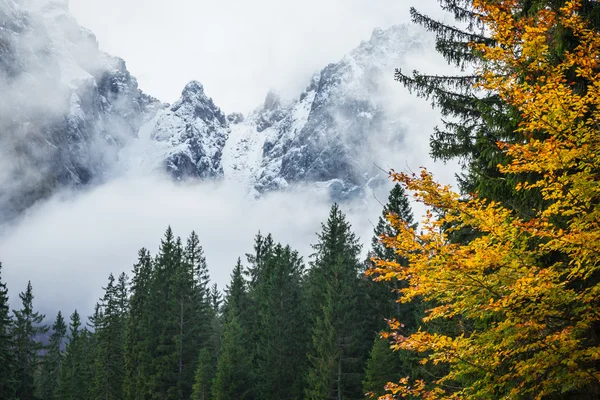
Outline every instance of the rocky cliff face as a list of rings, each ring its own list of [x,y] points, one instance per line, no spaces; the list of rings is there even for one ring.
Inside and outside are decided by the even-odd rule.
[[[0,221],[10,218],[61,187],[84,185],[94,180],[101,180],[111,164],[116,161],[119,148],[138,133],[139,126],[160,107],[159,101],[139,91],[136,81],[126,69],[124,61],[100,52],[94,35],[79,26],[69,13],[67,1],[49,0],[0,0],[0,136]]]
[[[352,196],[375,183],[382,174],[377,164],[384,161],[380,156],[380,148],[389,145],[390,136],[401,141],[403,128],[395,115],[391,115],[381,88],[392,84],[393,70],[405,56],[422,49],[423,43],[419,34],[404,26],[396,26],[386,30],[375,30],[370,40],[362,44],[337,63],[329,65],[313,77],[304,92],[292,104],[284,105],[270,94],[263,105],[242,122],[232,125],[233,134],[226,151],[225,169],[235,176],[241,170],[245,171],[245,181],[249,182],[257,192],[279,190],[298,183],[315,183],[329,187],[334,198],[341,199]]]

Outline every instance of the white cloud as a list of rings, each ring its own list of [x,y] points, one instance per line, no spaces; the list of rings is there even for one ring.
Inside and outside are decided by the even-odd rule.
[[[308,82],[312,74],[331,62],[335,62],[362,40],[367,40],[375,27],[387,28],[392,25],[409,21],[409,3],[395,0],[311,0],[297,1],[263,0],[247,1],[243,0],[199,1],[177,0],[70,0],[70,9],[82,25],[90,29],[97,35],[101,48],[126,60],[129,68],[138,79],[142,89],[166,102],[174,102],[187,82],[194,79],[203,82],[209,96],[226,111],[248,111],[261,103],[269,88],[278,89],[285,96],[297,96]],[[439,7],[434,0],[426,0],[419,3],[418,7],[429,13],[440,14]]]

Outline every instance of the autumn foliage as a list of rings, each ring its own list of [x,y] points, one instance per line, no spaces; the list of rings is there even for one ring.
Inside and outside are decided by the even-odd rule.
[[[399,181],[430,209],[418,231],[391,214],[388,219],[400,233],[394,237],[383,237],[384,242],[410,261],[406,267],[392,261],[378,260],[370,272],[380,280],[401,279],[410,284],[401,290],[403,302],[422,299],[433,305],[423,321],[441,319],[456,321],[461,334],[447,335],[420,330],[403,336],[401,320],[391,322],[393,347],[423,353],[423,363],[447,364],[447,374],[424,381],[407,378],[388,384],[389,398],[398,397],[432,399],[544,399],[570,393],[600,393],[600,200],[600,35],[588,27],[579,12],[581,5],[577,0],[523,15],[517,0],[475,0],[474,5],[495,43],[474,45],[485,61],[479,72],[481,89],[498,93],[508,106],[517,110],[520,120],[518,131],[525,141],[497,143],[511,161],[498,167],[504,175],[518,174],[529,177],[514,190],[539,192],[544,205],[525,218],[506,205],[472,195],[463,198],[449,187],[438,184],[427,170],[418,174],[392,173],[394,180]],[[473,239],[462,243],[450,240],[453,234],[460,230],[473,232]],[[556,48],[559,36],[568,36],[571,46],[557,55]]]

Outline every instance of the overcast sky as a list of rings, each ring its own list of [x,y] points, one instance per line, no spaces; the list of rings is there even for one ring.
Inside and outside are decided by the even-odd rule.
[[[385,28],[398,23],[409,22],[409,7],[418,4],[418,9],[438,14],[439,7],[434,0],[294,0],[210,0],[70,0],[70,9],[80,23],[95,33],[103,50],[125,59],[130,70],[138,79],[142,89],[166,102],[174,102],[187,82],[197,80],[203,83],[208,95],[227,112],[238,111],[247,112],[260,104],[269,89],[273,88],[290,97],[299,95],[312,74],[332,62],[336,62],[347,52],[369,38],[374,27]]]

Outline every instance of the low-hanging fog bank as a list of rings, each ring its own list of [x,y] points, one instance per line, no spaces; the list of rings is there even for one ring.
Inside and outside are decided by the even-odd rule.
[[[143,246],[155,254],[167,226],[184,239],[193,229],[197,232],[205,252],[212,279],[222,290],[228,282],[231,271],[238,257],[245,261],[245,253],[251,252],[255,233],[272,233],[275,240],[292,245],[308,260],[317,234],[326,220],[332,203],[325,192],[310,186],[285,192],[271,193],[259,199],[250,198],[238,186],[222,183],[176,183],[168,178],[156,175],[122,177],[84,192],[73,193],[63,192],[28,212],[23,218],[0,231],[0,260],[3,264],[2,277],[7,283],[12,307],[19,308],[18,293],[24,290],[28,280],[32,282],[35,297],[34,306],[51,317],[58,310],[69,313],[76,308],[84,315],[90,315],[109,274],[129,273],[137,259],[137,251]],[[376,223],[387,197],[386,189],[366,197],[341,205],[367,250]],[[417,206],[415,212],[418,216],[423,211]]]
[[[291,244],[305,256],[310,255],[310,244],[315,242],[315,234],[326,219],[331,204],[324,194],[311,190],[270,194],[258,200],[246,197],[239,189],[221,184],[177,184],[168,179],[154,176],[134,179],[121,178],[83,193],[62,193],[31,211],[15,225],[6,227],[0,239],[0,259],[4,265],[2,277],[8,283],[12,306],[18,307],[18,293],[24,290],[28,280],[32,280],[36,307],[44,312],[53,313],[59,309],[70,313],[75,307],[85,314],[90,314],[109,273],[130,272],[139,248],[145,247],[156,253],[166,226],[171,225],[175,233],[185,238],[193,229],[197,232],[206,255],[212,279],[222,289],[227,284],[230,272],[237,258],[251,251],[256,232],[272,233],[277,241]],[[374,198],[365,203],[346,204],[344,208],[353,224],[355,231],[363,237],[370,237],[372,229],[371,221],[376,221],[380,206]]]

